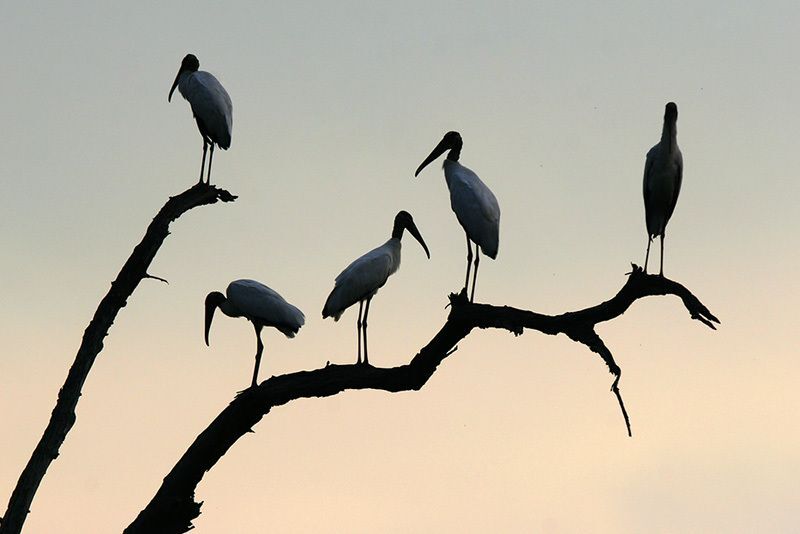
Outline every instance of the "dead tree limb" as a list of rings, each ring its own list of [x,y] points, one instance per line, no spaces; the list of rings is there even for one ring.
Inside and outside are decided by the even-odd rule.
[[[51,462],[58,456],[60,447],[76,420],[75,410],[84,383],[97,356],[103,348],[103,342],[119,311],[126,305],[127,301],[143,278],[163,279],[148,274],[147,270],[169,232],[169,224],[193,208],[222,201],[232,202],[236,197],[225,190],[203,184],[197,185],[168,200],[149,225],[141,242],[136,246],[98,307],[84,334],[74,362],[60,391],[49,422],[29,461],[24,469],[10,498],[7,510],[0,522],[0,534],[15,534],[20,533],[35,494]]]
[[[419,390],[433,374],[444,359],[455,351],[456,344],[476,328],[502,328],[520,336],[526,328],[552,335],[562,333],[600,355],[614,377],[612,389],[619,403],[630,436],[630,424],[618,387],[621,371],[611,353],[594,329],[597,324],[622,315],[634,301],[644,297],[658,295],[674,295],[681,298],[690,315],[713,329],[718,320],[690,291],[680,284],[660,276],[644,274],[641,268],[634,265],[627,282],[613,298],[593,307],[553,316],[513,308],[469,303],[464,295],[450,295],[452,309],[443,327],[434,337],[408,364],[392,368],[381,368],[368,365],[329,365],[318,370],[296,372],[271,378],[237,396],[196,439],[170,472],[151,501],[126,530],[126,534],[151,533],[183,533],[193,528],[192,521],[200,515],[201,504],[194,501],[194,493],[204,474],[212,468],[239,438],[248,433],[272,408],[300,398],[332,396],[348,389],[372,389],[393,392]]]

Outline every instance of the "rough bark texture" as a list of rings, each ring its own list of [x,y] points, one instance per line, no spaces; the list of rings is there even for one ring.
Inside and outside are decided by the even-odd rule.
[[[84,383],[97,356],[103,348],[103,341],[116,317],[143,278],[161,279],[148,274],[147,270],[169,232],[170,223],[192,208],[215,203],[219,201],[230,202],[237,198],[225,190],[203,184],[197,185],[168,200],[149,225],[141,242],[137,245],[100,303],[84,334],[74,362],[61,389],[49,422],[29,461],[21,474],[0,524],[0,534],[18,534],[22,528],[34,496],[51,462],[58,456],[60,447],[76,420],[75,410]]]
[[[612,299],[592,307],[553,316],[513,308],[469,303],[463,294],[450,296],[452,308],[447,320],[439,332],[408,364],[392,368],[381,368],[368,365],[331,365],[312,371],[304,371],[273,377],[239,394],[196,439],[167,476],[151,501],[126,530],[125,534],[182,533],[193,528],[192,521],[200,515],[201,504],[194,501],[194,493],[204,474],[212,468],[238,439],[247,433],[273,408],[300,398],[331,396],[348,389],[373,389],[394,392],[420,389],[432,375],[442,361],[456,350],[456,344],[475,328],[502,328],[520,336],[526,328],[552,335],[562,333],[600,355],[614,376],[612,388],[620,404],[629,434],[630,426],[618,388],[621,371],[609,350],[594,330],[596,324],[621,316],[639,298],[658,295],[674,295],[681,298],[690,315],[713,329],[718,320],[690,291],[680,284],[660,276],[644,274],[641,268],[634,265],[627,282]]]

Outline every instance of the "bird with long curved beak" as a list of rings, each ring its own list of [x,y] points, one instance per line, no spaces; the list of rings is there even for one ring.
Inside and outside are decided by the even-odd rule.
[[[356,259],[335,278],[335,286],[327,299],[322,312],[323,318],[332,317],[337,322],[344,311],[355,303],[359,303],[359,314],[357,323],[358,345],[357,363],[362,363],[362,327],[363,329],[363,363],[368,365],[367,332],[367,318],[371,300],[392,274],[399,269],[401,257],[401,239],[405,229],[420,243],[429,259],[431,254],[411,215],[405,211],[401,211],[395,216],[391,237],[387,242]]]
[[[471,243],[475,243],[474,271],[470,301],[474,301],[476,282],[481,250],[489,258],[496,259],[499,245],[499,233],[500,207],[495,195],[473,171],[458,162],[463,143],[460,133],[450,130],[416,170],[415,177],[429,164],[445,152],[449,151],[443,165],[445,179],[450,193],[451,207],[466,234],[467,250],[467,268],[463,292],[466,297],[468,291],[470,272],[473,257]]]
[[[250,321],[254,327],[257,339],[257,349],[251,387],[255,387],[257,383],[258,372],[264,346],[261,339],[261,331],[263,327],[274,327],[288,337],[292,339],[303,325],[305,320],[304,315],[299,309],[286,301],[275,291],[261,283],[253,280],[242,279],[231,282],[228,286],[225,295],[217,291],[209,293],[205,300],[205,342],[209,347],[209,334],[215,310],[219,308],[224,314],[230,317],[244,317]]]
[[[183,97],[189,102],[200,133],[203,139],[203,152],[200,176],[200,183],[203,183],[206,154],[210,146],[210,151],[206,183],[210,184],[211,168],[215,144],[226,151],[231,146],[232,122],[232,102],[226,90],[212,74],[199,70],[199,60],[192,54],[188,54],[184,58],[168,95],[168,102],[177,88]]]

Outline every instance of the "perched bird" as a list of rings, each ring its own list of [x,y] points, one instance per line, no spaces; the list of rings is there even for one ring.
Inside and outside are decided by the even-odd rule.
[[[225,89],[213,75],[204,71],[199,71],[199,62],[196,56],[189,54],[184,57],[177,75],[169,92],[168,101],[171,101],[172,94],[177,87],[182,96],[189,102],[203,140],[203,154],[201,166],[200,183],[203,183],[203,173],[205,165],[206,153],[210,145],[210,152],[206,183],[210,184],[211,166],[215,144],[226,151],[231,145],[232,121],[232,103],[230,97]]]
[[[253,280],[242,279],[231,282],[228,286],[226,291],[227,297],[220,292],[215,291],[208,294],[205,300],[205,342],[209,346],[209,333],[215,311],[218,307],[224,314],[230,317],[245,317],[253,324],[257,339],[257,351],[255,357],[255,365],[251,386],[256,386],[259,367],[264,346],[261,340],[261,328],[266,327],[274,327],[288,337],[293,338],[305,321],[304,315],[299,309],[285,301],[278,293],[265,285]]]
[[[661,254],[660,275],[663,276],[663,263],[664,241],[666,226],[672,215],[676,205],[682,182],[683,160],[681,152],[677,144],[676,126],[678,111],[675,103],[670,102],[665,105],[664,123],[660,142],[651,148],[646,155],[643,184],[643,192],[648,240],[644,270],[646,274],[651,241],[658,235],[661,239]]]
[[[399,269],[401,257],[401,239],[405,230],[409,231],[421,245],[430,259],[430,252],[415,224],[411,215],[405,211],[400,211],[395,217],[391,238],[385,243],[355,260],[336,277],[334,288],[328,297],[322,311],[323,318],[332,317],[337,322],[345,310],[357,302],[359,303],[359,315],[357,323],[358,343],[358,354],[357,363],[361,363],[361,333],[363,325],[363,363],[368,365],[367,334],[367,319],[371,299],[386,282],[389,276]]]
[[[479,246],[485,255],[493,259],[497,257],[499,242],[500,207],[494,194],[473,171],[458,162],[463,142],[459,132],[449,131],[416,170],[415,177],[430,163],[449,149],[449,152],[443,166],[446,181],[450,194],[451,206],[459,222],[466,232],[467,250],[467,266],[464,291],[466,297],[468,288],[471,263],[473,257],[471,243],[475,243],[474,271],[470,301],[474,301],[475,287],[480,257]]]

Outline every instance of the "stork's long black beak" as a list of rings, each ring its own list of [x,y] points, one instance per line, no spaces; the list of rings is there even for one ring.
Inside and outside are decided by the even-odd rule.
[[[205,304],[205,326],[204,330],[205,334],[205,342],[208,347],[209,345],[209,335],[212,322],[215,311],[218,305],[209,298],[207,298]]]
[[[409,232],[421,245],[425,251],[429,260],[430,256],[429,250],[427,246],[418,229],[413,221],[408,223],[407,228]]]
[[[437,145],[430,154],[420,165],[417,169],[415,173],[415,177],[429,164],[449,149],[452,148],[451,144],[446,136]]]
[[[168,102],[172,101],[171,100],[171,97],[175,90],[179,82],[180,76],[183,71],[183,67],[182,65],[177,74],[169,92],[168,98]]]

